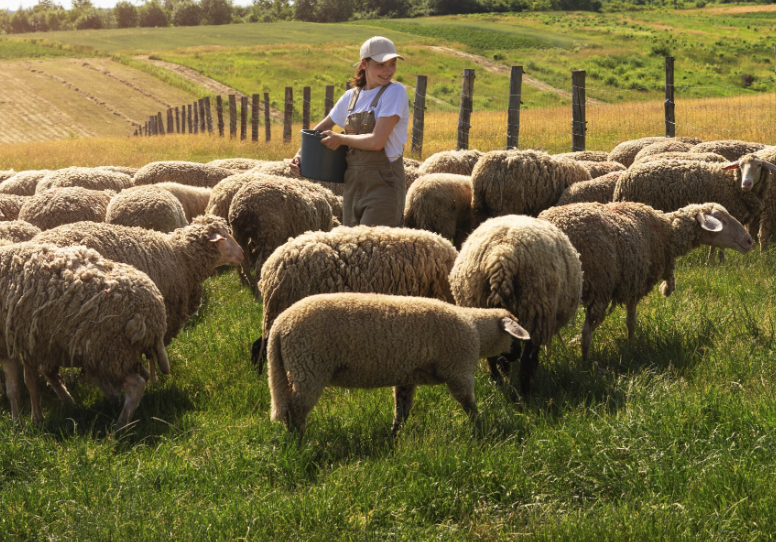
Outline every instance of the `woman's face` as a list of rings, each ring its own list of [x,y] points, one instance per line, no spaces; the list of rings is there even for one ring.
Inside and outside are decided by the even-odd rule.
[[[368,89],[374,88],[388,84],[395,75],[397,67],[397,59],[395,58],[388,61],[380,63],[370,60],[362,60],[362,64],[364,65]]]

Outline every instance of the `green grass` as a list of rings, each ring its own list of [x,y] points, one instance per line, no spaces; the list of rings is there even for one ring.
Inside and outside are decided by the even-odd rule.
[[[27,41],[0,39],[0,60],[31,59],[62,57],[78,56],[67,49],[45,46],[40,44],[35,39]]]
[[[625,340],[624,311],[617,308],[594,335],[592,358],[603,372],[599,377],[581,362],[579,348],[567,344],[580,331],[581,317],[543,354],[531,399],[511,405],[488,380],[484,368],[477,373],[477,394],[484,430],[478,437],[443,386],[420,388],[409,422],[395,441],[388,437],[393,405],[390,390],[328,390],[311,414],[305,439],[299,444],[268,418],[269,398],[265,375],[256,376],[248,358],[249,344],[258,334],[261,310],[231,271],[208,281],[203,308],[169,349],[173,374],[145,393],[131,430],[119,438],[108,429],[119,412],[77,373],[66,375],[77,406],[62,407],[50,390],[44,388],[43,405],[47,420],[43,427],[10,423],[7,404],[0,406],[0,518],[5,539],[96,539],[395,540],[513,540],[518,538],[584,540],[701,539],[706,540],[769,539],[776,530],[776,485],[775,306],[774,252],[763,255],[756,249],[748,257],[730,253],[726,265],[706,267],[702,249],[679,261],[677,291],[667,300],[654,292],[640,304],[637,337],[631,345]]]

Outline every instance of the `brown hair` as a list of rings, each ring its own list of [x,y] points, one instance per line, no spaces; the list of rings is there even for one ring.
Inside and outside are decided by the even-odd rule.
[[[353,88],[361,88],[366,86],[366,79],[365,70],[360,64],[357,68],[356,73],[349,79],[350,87]],[[363,60],[365,60],[368,62],[371,58],[367,58]]]

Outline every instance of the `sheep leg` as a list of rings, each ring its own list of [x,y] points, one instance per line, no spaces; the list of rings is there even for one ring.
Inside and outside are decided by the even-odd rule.
[[[455,378],[447,382],[448,390],[456,401],[462,406],[464,410],[471,419],[475,419],[478,414],[475,401],[475,380],[473,374],[467,374]]]
[[[416,386],[412,385],[396,386],[393,388],[395,404],[395,410],[394,419],[391,431],[392,436],[396,435],[400,428],[406,420],[413,405],[414,397],[416,390]]]
[[[766,220],[762,219],[760,223],[759,230],[759,242],[761,251],[766,251],[770,243],[770,224]]]
[[[626,323],[628,336],[628,340],[631,341],[634,337],[636,321],[636,316],[637,300],[632,300],[627,303],[626,308]]]
[[[592,341],[592,333],[604,319],[604,316],[597,317],[591,312],[591,308],[588,306],[586,316],[582,331],[582,347],[583,361],[588,363],[591,343]]]
[[[64,384],[59,373],[59,368],[56,368],[51,371],[45,372],[43,374],[51,387],[63,403],[74,403],[74,400]]]
[[[323,393],[324,383],[312,382],[306,385],[304,383],[294,382],[292,386],[293,390],[288,400],[288,416],[286,422],[286,427],[289,432],[297,432],[301,439],[306,429],[306,421],[309,414]]]
[[[125,399],[123,408],[116,423],[116,431],[123,429],[131,420],[140,401],[146,385],[146,381],[138,374],[133,373],[126,376],[123,383],[123,387],[125,392]]]
[[[489,367],[490,377],[495,383],[500,384],[503,382],[502,375],[511,374],[511,364],[515,362],[520,358],[522,346],[521,341],[513,339],[509,353],[504,355],[489,357],[487,360]]]
[[[518,381],[520,393],[525,396],[530,394],[530,383],[535,369],[538,365],[538,357],[539,347],[529,340],[527,341],[520,360],[520,364],[518,376]],[[510,383],[514,388],[514,374],[513,372]]]
[[[43,422],[43,417],[40,405],[40,401],[38,389],[38,374],[37,367],[27,363],[24,363],[24,377],[25,383],[30,395],[32,416],[32,420],[35,422]]]
[[[263,251],[257,255],[256,260],[254,266],[254,274],[255,278],[254,287],[255,301],[262,301],[262,295],[260,289],[259,291],[258,282],[261,278],[261,269],[263,265],[264,261],[263,255]]]
[[[109,384],[100,381],[96,381],[98,386],[106,397],[113,403],[120,403],[120,395],[118,391],[114,387]]]
[[[499,369],[499,360],[501,356],[493,356],[487,358],[487,361],[489,369],[489,375],[491,379],[494,383],[499,384],[503,381],[502,375]]]
[[[18,419],[20,408],[20,386],[19,373],[20,363],[9,359],[0,360],[5,374],[6,388],[6,394],[8,397],[11,408],[12,419]]]
[[[252,275],[251,270],[251,265],[246,256],[240,264],[241,274],[244,277],[248,284],[255,293],[257,289],[257,285]]]

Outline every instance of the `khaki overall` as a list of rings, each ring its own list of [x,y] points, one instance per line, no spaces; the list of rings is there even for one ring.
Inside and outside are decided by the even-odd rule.
[[[371,226],[402,226],[406,191],[406,185],[403,161],[401,156],[391,163],[384,150],[374,151],[365,151],[350,147],[347,154],[347,165],[343,201],[343,221],[346,226],[366,225]],[[350,99],[345,126],[345,134],[356,135],[372,133],[376,123],[374,111],[383,93],[391,83],[381,88],[370,104],[371,110],[352,114],[362,89],[357,88]]]

